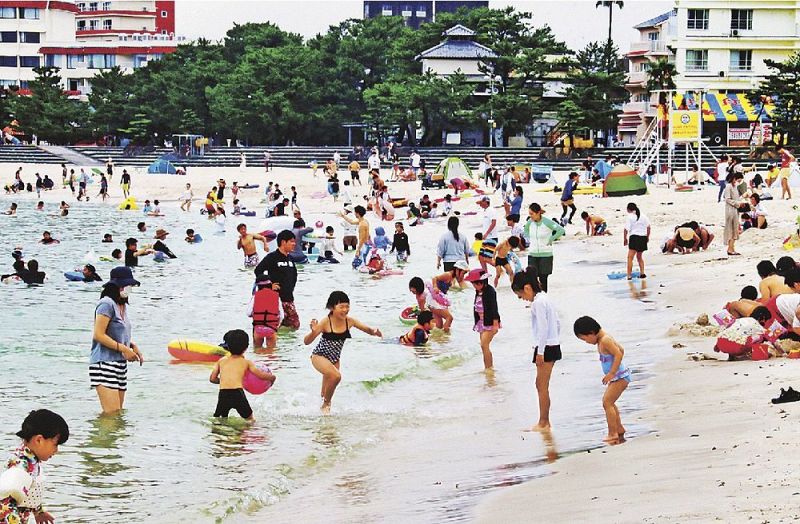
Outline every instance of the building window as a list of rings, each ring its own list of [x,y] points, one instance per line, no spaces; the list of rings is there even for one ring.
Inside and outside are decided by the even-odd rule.
[[[643,62],[639,64],[638,71],[645,72],[650,71],[651,67],[651,66],[650,62]]]
[[[82,12],[86,10],[86,6],[85,3],[78,3],[77,6],[80,12]]]
[[[162,10],[161,13],[161,17],[164,18],[168,18],[169,14],[168,11]]]
[[[20,32],[19,34],[20,42],[25,43],[40,43],[40,33],[36,32]]]
[[[56,67],[56,55],[45,55],[45,66],[48,67]]]
[[[381,14],[384,16],[392,16],[393,14],[393,9],[391,4],[383,4]]]
[[[98,3],[96,2],[90,2],[89,4],[88,11],[97,11],[98,9]]]
[[[134,58],[133,62],[133,66],[134,68],[138,68],[145,67],[147,64],[147,56],[145,55],[135,55]]]
[[[68,79],[68,90],[71,91],[81,91],[85,84],[84,83],[84,79]]]
[[[73,69],[77,67],[83,67],[85,63],[85,55],[67,55],[67,69]]]
[[[732,50],[730,53],[730,71],[752,71],[752,50]]]
[[[17,31],[4,31],[0,33],[0,42],[5,43],[12,43],[17,42]]]
[[[0,67],[17,67],[17,57],[15,56],[0,56]]]
[[[40,10],[37,8],[19,8],[20,11],[19,16],[20,19],[40,19]]]
[[[660,33],[658,32],[649,32],[648,35],[648,40],[652,42],[653,41],[658,41],[659,39]]]
[[[687,29],[707,30],[709,25],[709,9],[688,9]]]
[[[731,30],[752,30],[753,9],[731,9],[731,24],[730,26]]]
[[[86,21],[84,20],[78,20],[77,23],[77,29],[78,31],[82,31],[86,30]]]
[[[112,28],[112,20],[110,19],[104,19],[103,22],[103,29],[106,30],[111,30]]]
[[[401,15],[406,18],[410,18],[413,14],[411,5],[406,4],[401,7]]]
[[[111,2],[110,2],[107,1],[102,3],[102,10],[105,11],[111,10]]]
[[[708,71],[708,50],[686,50],[686,71]]]
[[[40,56],[20,56],[19,59],[20,63],[20,67],[27,67],[34,68],[40,66]]]
[[[97,20],[90,20],[89,23],[89,30],[97,30],[99,26],[99,21]]]
[[[0,9],[0,19],[12,19],[16,18],[16,8],[10,7],[3,7],[1,8]]]

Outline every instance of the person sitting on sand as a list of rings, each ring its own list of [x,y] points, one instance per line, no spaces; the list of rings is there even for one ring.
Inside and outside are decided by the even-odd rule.
[[[725,305],[725,309],[735,318],[748,317],[755,308],[764,305],[757,300],[758,290],[753,286],[745,286],[741,291],[739,300],[733,301]]]
[[[795,292],[790,287],[786,285],[784,277],[777,274],[777,270],[771,261],[767,260],[762,260],[757,265],[757,271],[761,279],[759,286],[759,290],[762,300],[768,300],[773,297],[782,294],[791,293]]]
[[[754,193],[750,196],[750,210],[748,213],[752,226],[761,229],[766,229],[767,225],[766,215],[767,214],[761,201],[761,198],[758,194]]]
[[[598,215],[591,215],[587,212],[583,211],[580,216],[584,220],[586,227],[586,235],[596,236],[611,235],[611,233],[607,228],[607,224],[604,218]]]

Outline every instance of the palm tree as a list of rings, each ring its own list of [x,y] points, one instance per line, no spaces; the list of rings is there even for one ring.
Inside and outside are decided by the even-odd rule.
[[[649,93],[660,90],[672,90],[676,88],[675,78],[678,74],[674,64],[665,59],[661,59],[656,62],[651,64],[648,74],[646,88]],[[659,103],[665,103],[662,101],[667,99],[663,92],[659,94]]]
[[[608,29],[608,40],[607,40],[609,48],[611,47],[612,39],[612,31],[613,9],[615,4],[619,9],[622,9],[624,5],[624,1],[614,0],[598,0],[596,3],[596,8],[600,7],[604,7],[608,8],[609,12]]]

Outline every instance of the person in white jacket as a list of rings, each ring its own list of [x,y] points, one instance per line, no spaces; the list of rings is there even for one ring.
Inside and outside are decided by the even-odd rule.
[[[535,268],[530,265],[527,269],[516,274],[512,283],[512,290],[520,299],[531,302],[531,319],[534,355],[533,362],[536,366],[536,387],[538,396],[539,412],[539,420],[532,430],[539,431],[548,431],[551,426],[549,417],[550,407],[549,384],[555,362],[562,359],[560,344],[560,321],[557,313],[546,292],[543,291]]]

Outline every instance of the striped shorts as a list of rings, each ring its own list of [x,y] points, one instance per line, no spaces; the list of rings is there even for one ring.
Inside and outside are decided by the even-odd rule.
[[[90,387],[94,388],[98,386],[102,386],[111,389],[123,391],[127,390],[127,361],[107,361],[90,364],[89,368],[90,382]]]

